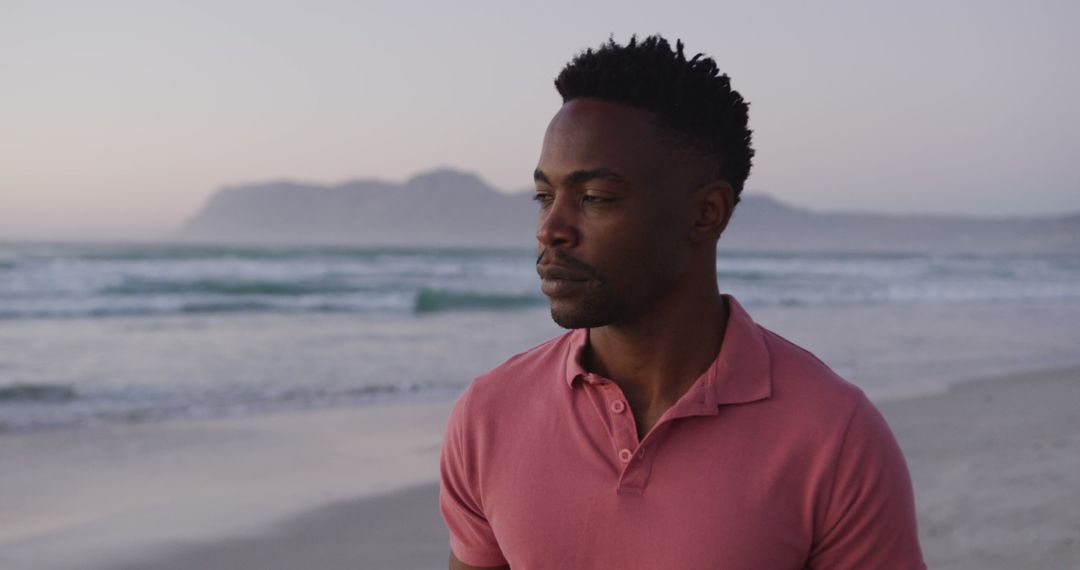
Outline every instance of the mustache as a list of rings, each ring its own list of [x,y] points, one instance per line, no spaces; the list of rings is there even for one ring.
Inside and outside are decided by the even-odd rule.
[[[578,270],[584,273],[593,279],[602,280],[600,275],[595,267],[573,257],[561,250],[552,250],[551,256],[558,262],[570,268]],[[544,248],[538,256],[536,263],[538,266],[543,258],[547,255],[550,248]]]

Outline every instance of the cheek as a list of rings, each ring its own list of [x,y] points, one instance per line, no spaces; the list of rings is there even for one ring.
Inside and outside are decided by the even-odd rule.
[[[639,284],[639,288],[651,289],[658,286],[667,287],[683,270],[685,260],[682,254],[682,242],[672,233],[672,227],[656,227],[646,234],[644,239],[636,240],[634,246],[633,265]]]
[[[612,287],[622,290],[639,290],[652,289],[658,284],[670,281],[670,275],[677,271],[680,263],[677,253],[680,243],[675,221],[671,219],[670,212],[643,211],[629,212],[619,219],[593,225],[592,240],[598,251],[597,261],[604,260],[597,268]]]
[[[612,285],[622,290],[648,290],[667,272],[668,264],[663,248],[649,236],[638,233],[630,239],[624,239],[616,249],[609,251],[609,275],[604,275]]]

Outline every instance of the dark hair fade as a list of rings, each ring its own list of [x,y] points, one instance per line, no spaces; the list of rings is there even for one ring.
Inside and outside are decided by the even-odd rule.
[[[693,150],[715,161],[719,169],[718,176],[731,185],[737,202],[750,171],[753,154],[751,131],[748,127],[748,105],[737,91],[731,89],[729,76],[720,73],[714,60],[699,53],[687,61],[682,41],[677,39],[675,51],[662,36],[652,35],[638,43],[635,34],[625,46],[617,44],[611,37],[596,50],[590,48],[580,53],[561,70],[554,83],[564,103],[578,98],[590,98],[632,106],[654,113],[659,127],[674,135]]]

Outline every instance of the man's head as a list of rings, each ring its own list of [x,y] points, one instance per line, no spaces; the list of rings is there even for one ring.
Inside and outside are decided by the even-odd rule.
[[[556,323],[568,328],[597,327],[632,320],[695,280],[710,279],[715,287],[715,246],[748,176],[753,154],[747,122],[747,105],[711,59],[697,55],[687,61],[680,40],[674,51],[662,37],[652,36],[638,43],[634,37],[623,47],[610,40],[595,51],[582,52],[560,72],[555,84],[564,102],[547,129],[535,177],[537,198],[540,205],[538,266]]]

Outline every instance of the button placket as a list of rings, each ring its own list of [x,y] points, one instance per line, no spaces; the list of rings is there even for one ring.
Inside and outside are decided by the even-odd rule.
[[[617,460],[622,464],[624,473],[630,467],[635,455],[634,449],[639,445],[632,415],[628,413],[628,406],[620,389],[614,384],[605,385],[603,392],[608,403],[607,407],[610,413],[610,420],[614,428],[616,455]]]
[[[627,492],[631,494],[639,494],[643,492],[647,485],[656,456],[655,451],[659,441],[658,437],[662,439],[662,434],[650,433],[649,437],[639,444],[636,452],[631,452],[631,457],[625,464],[620,478],[618,490],[620,493]]]
[[[658,451],[668,437],[673,418],[668,417],[661,419],[639,443],[633,458],[625,467],[621,476],[618,489],[620,493],[639,494],[643,493],[648,484],[653,466],[658,456]]]

